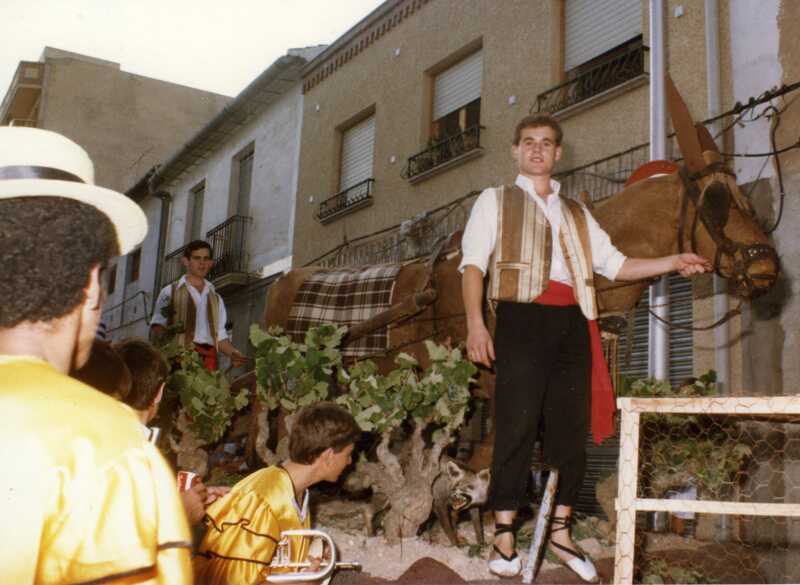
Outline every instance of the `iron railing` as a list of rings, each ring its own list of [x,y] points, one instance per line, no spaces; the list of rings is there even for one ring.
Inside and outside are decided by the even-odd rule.
[[[645,143],[614,154],[587,164],[557,173],[552,177],[561,183],[561,193],[569,197],[578,199],[583,191],[587,192],[592,201],[604,200],[622,190],[626,181],[637,168],[651,160],[649,143]],[[674,161],[680,160],[680,152],[674,136],[670,136],[667,141],[667,158]]]
[[[623,53],[603,62],[570,80],[542,93],[537,96],[537,112],[558,112],[638,77],[645,73],[645,53],[649,48],[642,46],[634,46]]]
[[[102,322],[106,324],[106,333],[109,335],[125,327],[128,327],[143,320],[149,322],[151,318],[151,314],[149,308],[151,304],[150,293],[147,291],[138,291],[138,292],[119,303],[104,309],[102,316]]]
[[[252,218],[235,214],[222,223],[208,231],[206,235],[206,240],[212,247],[214,255],[214,265],[208,276],[209,280],[213,280],[227,274],[247,272],[247,253],[246,244],[249,226],[252,222]]]
[[[409,157],[406,173],[406,178],[410,179],[480,147],[480,137],[481,125],[475,125],[458,134],[446,138],[433,144],[429,148]]]
[[[165,256],[162,268],[162,274],[161,285],[164,286],[168,285],[179,279],[183,272],[183,266],[181,262],[186,245],[184,245]]]
[[[319,208],[317,215],[318,220],[324,223],[343,211],[353,208],[357,206],[361,206],[372,200],[373,187],[375,182],[373,178],[369,178],[354,185],[321,202]]]

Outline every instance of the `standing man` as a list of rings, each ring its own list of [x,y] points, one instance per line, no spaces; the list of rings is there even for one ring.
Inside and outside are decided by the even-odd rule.
[[[529,503],[526,489],[535,440],[542,422],[544,461],[560,470],[560,481],[550,543],[552,552],[581,578],[590,582],[598,579],[592,560],[575,549],[569,531],[571,515],[583,477],[586,458],[584,444],[590,425],[597,443],[613,434],[614,398],[596,323],[597,311],[593,278],[593,270],[612,280],[638,280],[676,271],[686,276],[711,270],[709,263],[693,253],[650,259],[625,258],[616,248],[585,207],[559,195],[560,185],[551,178],[555,164],[562,156],[562,130],[556,120],[543,114],[523,118],[515,130],[511,151],[520,171],[513,186],[486,189],[475,202],[463,237],[462,288],[468,324],[467,350],[469,359],[490,368],[496,357],[495,437],[489,505],[495,512],[495,546],[488,565],[491,573],[508,578],[521,572],[521,561],[515,550],[513,522],[519,507]],[[489,269],[488,298],[496,307],[497,322],[494,342],[483,320],[483,278]]]
[[[163,337],[167,327],[182,324],[182,331],[178,335],[178,342],[185,347],[193,347],[200,355],[206,369],[214,371],[218,368],[217,352],[220,351],[230,358],[234,366],[238,367],[247,360],[233,345],[229,340],[225,326],[227,317],[224,301],[206,277],[213,266],[213,256],[211,247],[206,241],[194,240],[187,245],[181,260],[187,272],[177,282],[165,287],[160,291],[151,323],[151,330],[155,338]]]
[[[87,362],[102,310],[108,264],[112,257],[129,252],[143,240],[148,226],[142,210],[124,195],[94,185],[94,168],[87,154],[75,143],[58,134],[34,128],[0,127],[0,401],[0,519],[0,570],[3,582],[17,585],[79,583],[191,584],[190,536],[172,472],[153,445],[147,442],[132,411],[115,400],[66,375],[70,369],[78,369]]]

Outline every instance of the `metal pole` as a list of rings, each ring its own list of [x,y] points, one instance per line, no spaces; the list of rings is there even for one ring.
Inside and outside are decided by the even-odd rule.
[[[707,78],[707,113],[709,118],[715,117],[721,113],[721,99],[719,59],[720,55],[719,40],[719,11],[718,0],[705,0],[705,23]],[[727,321],[714,329],[715,367],[717,374],[717,384],[721,394],[730,394],[730,350],[728,346],[730,335],[729,322]],[[720,320],[729,310],[729,299],[727,293],[727,281],[714,274],[713,278],[714,302],[714,321]],[[716,136],[721,128],[718,121],[711,124],[709,128],[712,136]]]
[[[664,77],[665,73],[664,56],[664,5],[663,0],[650,0],[650,160],[667,158],[666,139],[666,119]],[[651,376],[661,380],[669,379],[669,331],[665,324],[651,315],[649,321],[650,352],[648,369]],[[667,277],[662,277],[650,289],[650,306],[652,311],[662,319],[669,320],[669,299]]]

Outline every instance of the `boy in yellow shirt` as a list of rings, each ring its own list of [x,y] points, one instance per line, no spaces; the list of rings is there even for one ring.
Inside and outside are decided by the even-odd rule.
[[[208,530],[195,560],[196,581],[205,585],[232,585],[261,583],[270,572],[270,564],[282,531],[310,528],[308,488],[321,481],[335,482],[351,461],[352,450],[362,432],[353,417],[344,409],[330,402],[323,402],[304,408],[297,416],[290,433],[290,459],[282,464],[261,469],[246,477],[232,488],[231,492],[208,508],[206,519]],[[292,562],[305,561],[308,551],[308,538],[292,537]]]

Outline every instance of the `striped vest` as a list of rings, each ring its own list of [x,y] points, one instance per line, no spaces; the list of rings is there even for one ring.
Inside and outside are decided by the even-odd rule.
[[[172,309],[168,322],[168,326],[173,326],[177,323],[183,323],[183,332],[177,335],[177,341],[184,347],[193,347],[196,325],[197,308],[188,289],[191,285],[187,282],[179,287],[177,283],[172,283],[171,300]],[[207,301],[207,316],[210,332],[216,348],[217,344],[217,335],[219,324],[219,306],[220,300],[218,294],[213,290],[209,290]]]
[[[516,186],[495,188],[497,203],[497,235],[495,248],[489,267],[490,276],[488,298],[492,301],[531,302],[540,295],[549,283],[552,246],[551,228],[544,212],[536,202],[520,188]],[[579,306],[587,319],[597,319],[597,305],[594,286],[591,247],[586,219],[580,203],[561,196],[562,212],[559,242],[573,281],[573,287]]]

